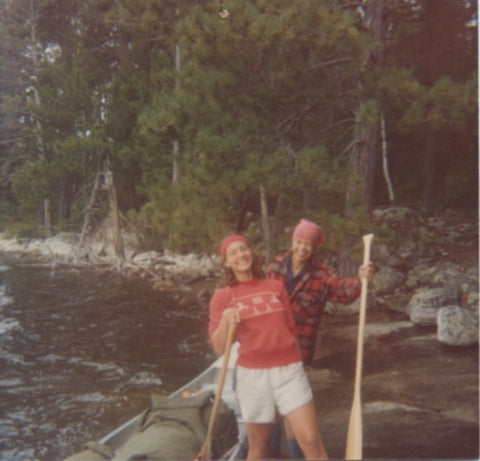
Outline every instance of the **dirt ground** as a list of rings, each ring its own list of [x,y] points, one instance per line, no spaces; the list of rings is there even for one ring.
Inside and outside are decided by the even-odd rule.
[[[361,392],[363,420],[363,458],[406,459],[479,459],[479,375],[478,347],[454,348],[442,345],[437,341],[435,328],[419,328],[409,322],[406,314],[389,310],[372,308],[367,311]],[[348,421],[353,397],[358,325],[358,315],[346,318],[326,316],[322,325],[315,359],[308,373],[313,388],[322,437],[330,458],[344,458]]]

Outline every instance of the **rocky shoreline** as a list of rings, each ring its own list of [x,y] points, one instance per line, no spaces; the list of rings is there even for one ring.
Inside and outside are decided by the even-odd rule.
[[[453,346],[478,345],[479,268],[478,263],[478,222],[451,212],[439,218],[424,219],[412,209],[401,207],[374,210],[373,219],[376,224],[387,230],[395,237],[389,245],[377,239],[372,247],[372,258],[377,267],[376,275],[369,289],[369,306],[382,307],[406,313],[413,324],[421,326],[436,326],[439,342]],[[115,256],[113,238],[104,230],[80,245],[78,233],[62,233],[44,240],[22,240],[0,237],[0,253],[22,264],[43,264],[55,268],[76,268],[87,267],[106,271],[111,270],[120,271],[126,276],[150,280],[155,289],[173,292],[180,302],[202,303],[209,297],[219,278],[219,260],[216,255],[196,254],[172,254],[167,251],[143,251],[135,235],[127,233],[123,234],[125,259],[120,266]],[[358,313],[359,301],[349,306],[328,304],[326,314],[343,316]]]

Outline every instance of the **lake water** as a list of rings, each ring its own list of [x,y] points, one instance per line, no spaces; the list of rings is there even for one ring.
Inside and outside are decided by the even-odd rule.
[[[153,290],[148,282],[126,279],[117,274],[82,270],[12,265],[0,261],[0,461],[24,461],[28,460],[53,461],[59,460],[80,450],[84,442],[100,438],[144,409],[152,392],[169,393],[195,376],[214,360],[207,339],[207,310],[200,305],[181,308],[172,296]]]

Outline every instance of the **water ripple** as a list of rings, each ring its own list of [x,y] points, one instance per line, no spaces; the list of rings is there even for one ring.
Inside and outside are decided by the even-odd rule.
[[[206,310],[199,309],[192,316],[192,307],[186,312],[179,308],[173,298],[154,290],[145,281],[130,281],[114,274],[100,275],[96,272],[67,271],[53,273],[47,268],[21,266],[3,270],[0,263],[0,388],[4,396],[0,410],[0,461],[23,461],[35,459],[46,461],[60,460],[80,450],[86,441],[100,438],[145,408],[152,392],[171,392],[198,374],[213,359],[206,339],[208,316]]]

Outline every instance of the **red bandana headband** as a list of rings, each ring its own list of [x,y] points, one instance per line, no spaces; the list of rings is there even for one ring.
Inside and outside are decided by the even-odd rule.
[[[311,242],[316,246],[321,244],[325,240],[325,236],[321,227],[310,221],[303,219],[299,223],[295,228],[292,236],[292,240],[298,239],[302,239],[307,240]]]
[[[223,257],[225,257],[227,249],[231,244],[237,241],[239,241],[243,242],[248,245],[248,243],[246,239],[241,235],[237,234],[233,234],[231,235],[226,237],[222,240],[220,248],[220,252]]]

